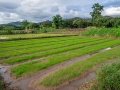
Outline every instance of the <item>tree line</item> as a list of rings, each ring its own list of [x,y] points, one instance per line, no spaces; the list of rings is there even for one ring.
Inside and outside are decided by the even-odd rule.
[[[103,16],[101,14],[104,9],[104,6],[100,5],[99,3],[95,3],[92,7],[93,11],[91,12],[90,13],[90,14],[92,18],[84,18],[76,17],[67,19],[63,19],[61,15],[58,14],[52,17],[52,21],[49,20],[43,21],[39,23],[30,22],[26,20],[23,20],[20,25],[5,24],[1,25],[0,26],[0,30],[9,30],[7,29],[16,30],[24,30],[26,29],[43,30],[45,33],[47,29],[50,28],[58,29],[67,28],[85,28],[91,26],[100,27],[104,27],[109,28],[114,27],[118,28],[120,25],[120,17]]]

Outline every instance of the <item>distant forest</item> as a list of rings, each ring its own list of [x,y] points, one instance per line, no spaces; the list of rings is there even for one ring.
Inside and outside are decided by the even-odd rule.
[[[29,22],[28,20],[24,20],[21,22],[17,22],[6,24],[1,24],[0,26],[0,30],[6,30],[10,32],[10,30],[23,30],[27,29],[30,30],[28,29],[35,30],[44,30],[44,31],[49,29],[50,28],[56,29],[71,28],[84,28],[92,26],[99,27],[113,28],[112,27],[118,28],[120,25],[120,17],[103,16],[101,14],[104,9],[104,6],[102,6],[98,3],[95,3],[92,7],[93,11],[91,12],[90,13],[90,14],[92,18],[84,18],[76,17],[67,19],[63,19],[61,16],[61,15],[58,14],[52,17],[52,21],[49,20],[43,21],[39,23]]]

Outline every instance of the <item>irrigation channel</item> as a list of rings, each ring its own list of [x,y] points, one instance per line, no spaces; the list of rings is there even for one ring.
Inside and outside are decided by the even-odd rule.
[[[92,53],[84,55],[70,60],[69,61],[65,61],[63,62],[48,68],[42,70],[38,73],[35,75],[19,80],[17,80],[11,77],[11,75],[7,72],[8,70],[11,66],[8,66],[0,64],[0,73],[2,77],[3,77],[5,82],[10,84],[9,87],[18,87],[22,90],[34,90],[33,88],[29,86],[29,85],[31,81],[39,78],[44,76],[44,75],[56,70],[63,67],[64,66],[70,65],[71,64],[80,60],[82,60],[89,57],[94,54],[101,52],[103,52],[112,48],[110,47],[103,49],[91,54]],[[71,82],[67,85],[63,87],[58,89],[59,90],[74,90],[78,88],[84,83],[87,81],[92,80],[94,77],[95,79],[95,72],[91,72],[87,74],[87,76],[86,74],[84,78],[76,80],[72,82]]]

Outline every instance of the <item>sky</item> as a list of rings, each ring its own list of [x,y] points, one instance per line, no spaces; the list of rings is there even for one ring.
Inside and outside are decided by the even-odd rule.
[[[104,6],[104,12],[103,10],[102,15],[112,16],[116,16],[120,15],[120,0],[0,0],[0,24],[6,23],[19,21],[26,20],[33,22],[39,22],[47,20],[52,20],[52,17],[56,15],[56,14],[60,14],[63,18],[64,19],[76,17],[89,18],[91,17],[89,13],[92,12],[92,8],[91,8],[93,4],[98,3]]]

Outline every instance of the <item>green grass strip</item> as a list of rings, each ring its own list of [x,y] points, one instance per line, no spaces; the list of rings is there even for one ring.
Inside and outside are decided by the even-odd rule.
[[[61,53],[52,55],[45,58],[46,59],[41,59],[36,61],[32,61],[27,63],[21,64],[17,66],[11,68],[11,70],[15,75],[15,76],[19,77],[24,76],[24,75],[33,73],[45,68],[46,68],[61,62],[67,60],[74,58],[78,56],[79,56],[92,52],[94,52],[103,48],[110,47],[108,46],[113,46],[117,44],[120,44],[119,40],[116,40],[112,41],[103,43],[90,46],[74,50],[73,50],[66,52]]]
[[[41,58],[39,57],[44,57],[50,55],[59,53],[68,51],[72,50],[77,49],[91,45],[105,42],[110,41],[110,39],[106,39],[102,40],[91,42],[79,44],[66,47],[54,49],[53,50],[49,50],[41,52],[40,52],[33,54],[23,56],[19,56],[7,59],[3,60],[3,62],[9,64],[13,64],[17,62],[20,62],[25,61],[29,59],[33,59],[38,57]]]
[[[53,73],[52,73],[48,76],[47,76],[41,80],[39,84],[41,84],[45,86],[53,86],[58,85],[66,81],[76,77],[83,73],[85,71],[94,66],[107,60],[113,59],[116,58],[120,58],[120,46],[115,48],[114,48],[111,50],[104,52],[96,54],[84,60],[76,62],[75,63],[63,68],[58,70]]]

